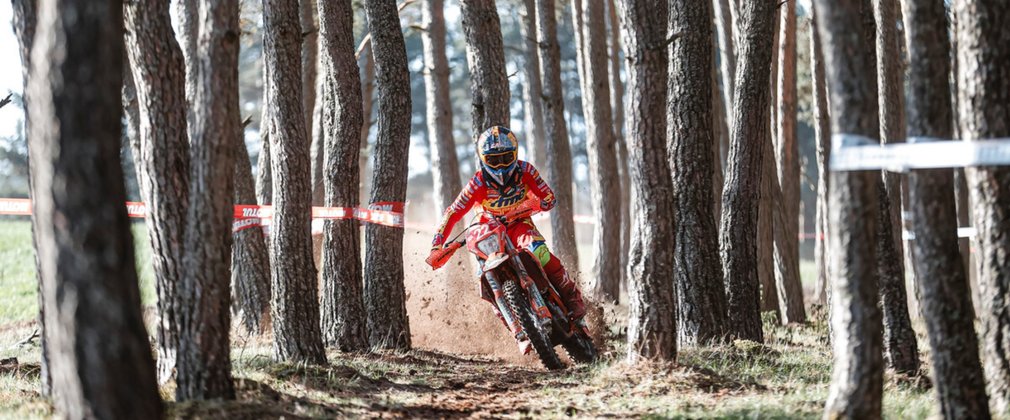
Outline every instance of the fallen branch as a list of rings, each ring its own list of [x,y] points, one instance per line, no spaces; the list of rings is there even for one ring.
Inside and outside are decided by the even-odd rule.
[[[14,348],[19,348],[29,344],[33,343],[35,339],[40,337],[40,331],[37,327],[31,334],[30,336],[14,344]]]

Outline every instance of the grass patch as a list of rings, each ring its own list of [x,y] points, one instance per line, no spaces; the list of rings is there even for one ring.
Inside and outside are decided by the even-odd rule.
[[[0,326],[29,321],[36,318],[38,309],[36,289],[35,259],[32,243],[30,222],[24,218],[12,218],[8,216],[0,216],[0,281]],[[154,289],[153,264],[151,257],[151,250],[144,223],[132,223],[132,231],[135,243],[135,258],[139,276],[142,302],[146,306],[155,304],[156,300]]]

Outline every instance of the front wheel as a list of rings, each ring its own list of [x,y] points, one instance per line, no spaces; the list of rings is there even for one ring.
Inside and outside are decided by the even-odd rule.
[[[505,281],[503,286],[506,299],[513,315],[518,318],[523,329],[544,366],[550,370],[564,369],[565,365],[561,361],[547,335],[539,325],[532,311],[527,295],[515,277]]]
[[[584,364],[589,364],[595,362],[597,357],[597,350],[590,337],[580,330],[561,343],[571,358],[577,363]]]

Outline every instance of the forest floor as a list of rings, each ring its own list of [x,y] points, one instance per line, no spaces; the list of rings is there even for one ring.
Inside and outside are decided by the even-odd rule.
[[[455,275],[432,275],[408,263],[408,305],[415,351],[362,354],[330,353],[327,367],[272,362],[269,337],[250,337],[234,332],[232,353],[237,401],[224,402],[175,403],[172,382],[161,388],[170,418],[281,418],[384,417],[441,418],[480,417],[539,418],[582,417],[727,418],[819,418],[829,387],[831,360],[823,311],[812,309],[812,323],[779,327],[771,314],[765,314],[765,344],[737,342],[715,347],[680,349],[677,363],[629,367],[623,360],[623,307],[609,307],[605,312],[606,335],[602,361],[591,366],[572,366],[561,372],[547,372],[530,356],[519,356],[514,343],[471,287],[466,287],[465,263]],[[39,418],[51,416],[52,406],[38,395],[38,339],[28,340],[36,329],[34,319],[34,280],[27,224],[0,221],[0,346],[0,418]],[[922,418],[935,415],[928,382],[886,375],[884,410],[886,418]],[[142,288],[149,288],[149,273],[141,272]],[[414,251],[406,251],[408,261],[415,260]],[[148,258],[138,246],[138,260]]]

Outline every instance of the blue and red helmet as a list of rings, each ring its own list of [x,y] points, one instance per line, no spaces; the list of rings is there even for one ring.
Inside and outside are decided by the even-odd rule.
[[[478,139],[477,150],[483,171],[492,177],[498,184],[503,184],[515,172],[517,165],[518,142],[516,137],[508,128],[501,126],[492,126],[483,132]]]

